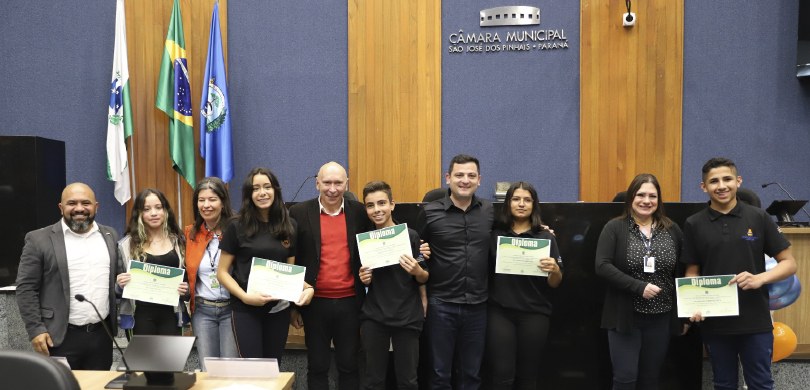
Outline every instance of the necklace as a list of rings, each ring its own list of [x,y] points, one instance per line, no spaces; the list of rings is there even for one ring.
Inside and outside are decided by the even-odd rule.
[[[209,227],[207,223],[204,223],[204,225],[207,231],[211,233],[219,240],[221,238],[222,232],[218,233],[214,230]]]

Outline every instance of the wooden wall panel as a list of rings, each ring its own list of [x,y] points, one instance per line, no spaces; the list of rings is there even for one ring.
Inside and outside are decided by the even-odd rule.
[[[622,27],[621,16],[626,11],[625,2],[614,0],[581,0],[580,93],[580,199],[584,201],[610,201],[617,192],[624,190],[635,175],[643,172],[654,173],[661,182],[664,201],[679,201],[681,186],[683,43],[684,0],[654,2],[636,1],[631,4],[637,16],[636,26],[629,28]]]
[[[790,356],[793,358],[810,359],[810,299],[805,291],[793,304],[773,312],[773,316],[774,320],[784,323],[792,329],[797,335],[797,350]],[[791,251],[798,264],[798,269],[796,274],[800,282],[806,285],[810,279],[810,236],[810,228],[785,228],[781,231],[791,243]]]
[[[181,178],[179,195],[182,206],[178,211],[178,177],[172,168],[168,148],[168,117],[154,106],[160,65],[173,4],[172,0],[139,0],[126,2],[126,9],[129,70],[134,132],[132,143],[128,146],[133,148],[134,161],[129,162],[134,165],[133,198],[143,188],[158,188],[166,194],[178,216],[182,211],[182,225],[191,223],[193,188]],[[180,5],[184,29],[185,47],[188,60],[194,113],[195,139],[195,151],[199,150],[199,105],[210,31],[211,16],[215,0],[181,0]],[[227,65],[227,0],[219,0],[220,29]],[[196,167],[198,180],[204,176],[203,160],[198,155]],[[129,218],[132,201],[127,204],[127,218]]]
[[[395,199],[401,202],[419,202],[426,191],[440,186],[442,182],[441,161],[441,0],[348,0],[348,125],[350,189],[360,196],[365,183],[371,180],[384,180],[393,186]]]

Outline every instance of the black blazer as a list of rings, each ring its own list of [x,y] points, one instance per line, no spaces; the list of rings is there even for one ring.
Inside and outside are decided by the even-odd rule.
[[[621,332],[626,332],[634,326],[633,319],[634,308],[633,303],[634,296],[642,294],[647,283],[634,278],[627,273],[627,262],[628,220],[624,218],[617,218],[607,222],[600,235],[596,252],[595,271],[598,276],[607,282],[601,322],[601,327],[607,329],[615,329]],[[684,270],[683,266],[679,261],[683,243],[683,235],[681,230],[675,223],[667,230],[675,240],[676,248],[676,260],[675,277],[683,277]],[[680,329],[676,325],[680,323],[677,317],[677,309],[673,298],[672,323],[671,332],[679,335]]]
[[[290,209],[290,216],[297,221],[296,264],[306,267],[305,281],[315,287],[320,265],[321,243],[320,208],[318,197],[293,205]],[[365,294],[365,287],[359,278],[360,259],[355,235],[369,230],[371,226],[364,207],[360,202],[344,199],[344,211],[346,219],[347,240],[350,252],[350,268],[355,281],[355,291],[361,302]]]

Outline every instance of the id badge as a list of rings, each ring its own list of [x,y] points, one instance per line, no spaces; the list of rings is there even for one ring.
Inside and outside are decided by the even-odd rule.
[[[655,257],[653,256],[648,256],[644,258],[644,272],[647,273],[654,273],[655,271]]]
[[[218,289],[220,286],[217,277],[215,273],[211,274],[210,273],[210,277],[211,287],[213,289]]]

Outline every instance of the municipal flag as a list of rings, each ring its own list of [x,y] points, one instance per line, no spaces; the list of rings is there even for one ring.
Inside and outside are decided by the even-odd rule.
[[[115,183],[114,188],[114,196],[121,205],[125,204],[131,197],[130,179],[128,169],[129,168],[126,145],[126,139],[132,135],[132,116],[129,91],[129,81],[124,0],[117,0],[116,9],[114,50],[108,114],[108,120],[106,146],[107,158],[107,178]]]
[[[230,115],[228,99],[226,72],[223,55],[217,2],[214,6],[210,30],[210,34],[201,102],[200,124],[200,153],[205,162],[205,176],[217,176],[227,183],[233,178],[233,164]]]

